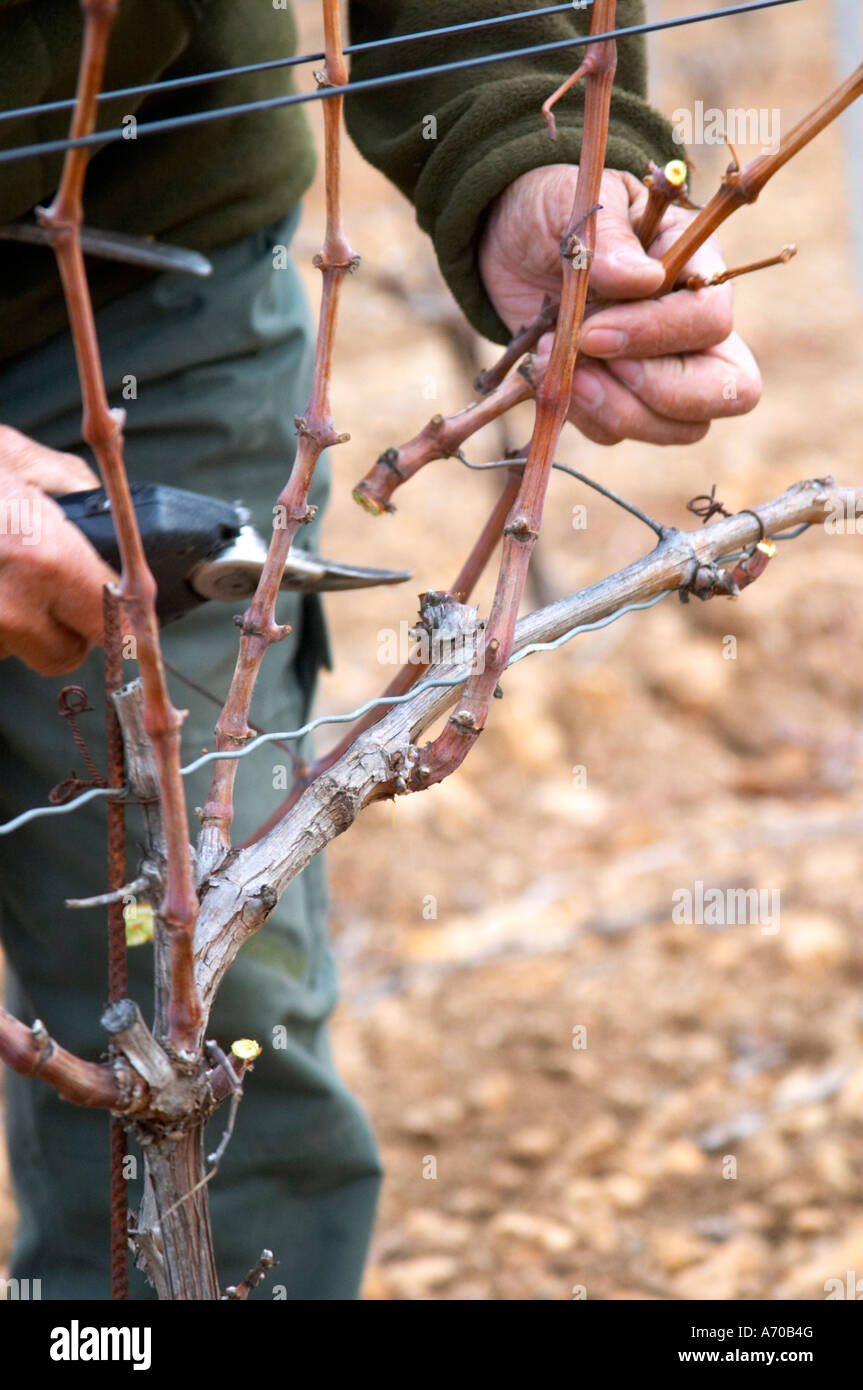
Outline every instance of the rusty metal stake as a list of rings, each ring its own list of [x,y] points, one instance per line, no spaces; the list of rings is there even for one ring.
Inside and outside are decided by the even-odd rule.
[[[115,588],[109,584],[103,590],[107,758],[109,786],[122,788],[124,781],[124,753],[122,735],[111,695],[123,685],[121,603]],[[124,1126],[118,1118],[112,1116],[110,1122],[110,1204],[111,1298],[115,1301],[128,1300],[127,1199],[125,1174],[126,1138]],[[109,1000],[113,1002],[127,998],[128,988],[124,905],[121,899],[108,905],[108,958]],[[125,808],[120,798],[111,798],[107,806],[108,892],[122,888],[127,881],[126,870]]]

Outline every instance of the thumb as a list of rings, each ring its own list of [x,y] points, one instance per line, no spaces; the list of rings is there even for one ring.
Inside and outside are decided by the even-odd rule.
[[[647,297],[655,293],[663,283],[664,273],[661,263],[646,253],[637,238],[630,216],[629,199],[622,205],[617,197],[608,198],[604,196],[602,209],[597,214],[595,255],[591,268],[591,288],[594,294],[609,300],[625,300]],[[610,191],[603,187],[603,195]]]

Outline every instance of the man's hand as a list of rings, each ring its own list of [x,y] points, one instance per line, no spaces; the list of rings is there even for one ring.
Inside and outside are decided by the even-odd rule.
[[[102,588],[117,577],[47,494],[61,494],[98,487],[100,481],[80,458],[46,448],[9,427],[0,426],[0,659],[14,655],[42,675],[60,675],[76,669],[102,636]]]
[[[642,184],[627,172],[606,170],[602,177],[595,252],[590,275],[591,298],[621,302],[591,313],[590,302],[579,349],[594,360],[577,366],[568,418],[592,441],[612,445],[628,438],[659,444],[691,444],[706,435],[711,419],[748,412],[758,403],[762,383],[754,357],[733,328],[731,285],[692,291],[680,288],[654,301],[664,275],[658,260],[694,214],[672,206],[666,213],[662,230],[647,256],[633,231],[648,196]],[[492,206],[480,246],[479,264],[485,287],[501,318],[513,332],[537,317],[545,293],[559,296],[561,280],[560,243],[571,213],[578,167],[552,164],[527,172],[510,185]],[[712,236],[689,262],[683,275],[709,276],[725,268],[717,239]],[[540,340],[539,352],[550,350],[551,334]]]

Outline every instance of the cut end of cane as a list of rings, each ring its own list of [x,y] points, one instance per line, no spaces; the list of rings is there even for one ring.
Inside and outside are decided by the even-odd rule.
[[[675,159],[666,164],[663,171],[666,179],[673,187],[681,188],[685,185],[688,175],[688,168],[686,162],[679,159]]]
[[[359,504],[363,509],[372,515],[379,516],[384,512],[385,508],[368,494],[361,484],[352,491],[353,500]]]
[[[231,1050],[233,1055],[243,1062],[248,1063],[254,1062],[261,1055],[262,1049],[260,1045],[257,1041],[250,1039],[238,1039],[232,1043]]]
[[[149,903],[144,902],[125,906],[123,913],[127,948],[144,945],[153,940],[154,932],[154,915],[152,907]]]

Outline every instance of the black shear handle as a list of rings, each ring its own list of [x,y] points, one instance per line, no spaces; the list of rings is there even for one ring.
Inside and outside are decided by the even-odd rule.
[[[234,505],[214,498],[161,484],[136,482],[130,488],[146,556],[158,587],[157,614],[162,625],[175,620],[205,601],[186,581],[198,562],[216,556],[235,539],[240,529],[240,518]],[[103,559],[115,569],[120,569],[120,558],[109,501],[104,489],[70,493],[55,499],[69,520],[78,526]]]

